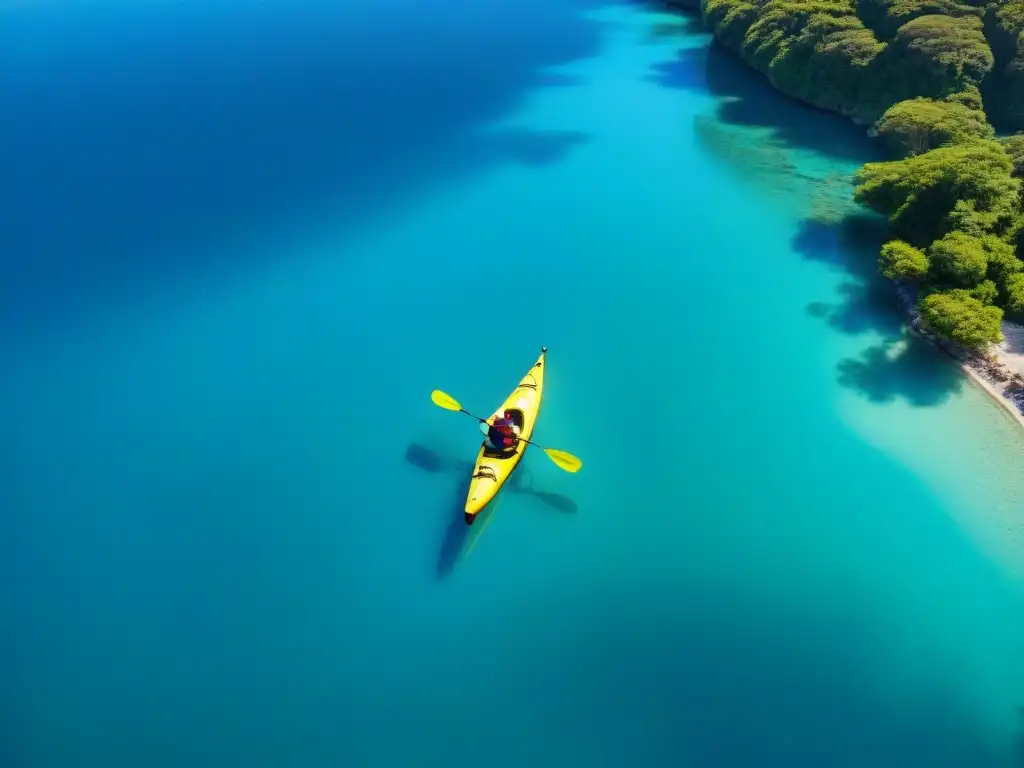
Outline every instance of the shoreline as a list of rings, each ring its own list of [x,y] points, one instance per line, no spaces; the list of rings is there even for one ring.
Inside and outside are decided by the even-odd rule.
[[[939,338],[922,327],[917,307],[916,294],[910,286],[894,282],[894,290],[910,320],[910,331],[929,342],[952,359],[969,379],[999,405],[1020,428],[1024,430],[1024,326],[1005,320],[1001,323],[1005,342],[977,352],[970,352]],[[684,16],[694,16],[704,24],[699,0],[655,0],[669,11]],[[876,138],[873,127],[850,115],[821,108],[778,90],[765,75],[766,85],[781,94],[815,110],[841,117],[866,130],[867,139]],[[1009,352],[1004,345],[1014,339],[1022,352]],[[711,29],[707,29],[715,46],[720,44]]]
[[[966,364],[959,364],[960,368],[966,373],[969,380],[979,387],[998,405],[1005,411],[1009,418],[1016,422],[1018,426],[1024,429],[1024,414],[1018,408],[1013,401],[1001,393],[977,371]]]
[[[916,293],[909,285],[894,283],[901,304],[910,318],[910,331],[930,343],[948,356],[966,375],[969,379],[1001,407],[1018,426],[1024,429],[1024,354],[1009,353],[997,345],[976,354],[963,349],[952,343],[939,338],[922,327],[919,313],[916,306]],[[1007,340],[1024,337],[1024,327],[1003,320],[1003,332]]]

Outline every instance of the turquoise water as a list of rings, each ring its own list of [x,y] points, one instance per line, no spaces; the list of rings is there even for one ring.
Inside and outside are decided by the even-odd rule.
[[[205,8],[151,2],[8,8],[0,57],[16,141],[7,176],[16,192],[2,237],[5,441],[2,521],[4,693],[0,734],[5,766],[335,765],[1012,766],[1024,759],[1024,486],[1021,438],[996,407],[926,347],[900,347],[900,315],[870,277],[874,222],[845,227],[847,176],[871,151],[855,128],[780,100],[690,25],[636,5],[600,6],[579,0],[530,0],[502,8],[464,2],[443,11],[410,3],[218,3]],[[441,387],[477,413],[496,407],[546,344],[550,353],[540,441],[583,457],[579,475],[563,474],[539,453],[528,453],[518,483],[470,530],[460,521],[467,469],[480,439],[473,421],[433,408],[428,392]],[[489,290],[507,290],[507,309],[488,301]]]

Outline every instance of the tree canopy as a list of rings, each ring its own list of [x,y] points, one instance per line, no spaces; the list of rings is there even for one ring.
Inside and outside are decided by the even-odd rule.
[[[945,96],[979,84],[994,66],[994,57],[983,34],[981,21],[975,16],[946,16],[934,14],[913,18],[897,30],[893,44],[901,55],[898,61],[900,73],[905,79],[903,85],[910,88],[918,95]]]
[[[1010,276],[1007,282],[1006,291],[1006,306],[1008,311],[1019,316],[1024,316],[1024,273],[1019,272]]]
[[[1011,160],[1013,167],[1012,174],[1017,178],[1024,178],[1024,133],[1001,138],[1000,141]]]
[[[900,102],[887,109],[879,121],[877,128],[879,134],[901,155],[910,153],[919,154],[946,144],[961,143],[977,138],[993,138],[995,129],[985,120],[985,114],[954,100],[937,100],[921,97]]]
[[[791,96],[871,125],[898,159],[866,164],[856,175],[855,200],[888,219],[892,236],[879,252],[878,268],[887,278],[916,284],[922,293],[921,320],[936,333],[972,348],[999,340],[1003,310],[1024,319],[1024,213],[1021,191],[1024,180],[1024,133],[996,138],[996,131],[1024,130],[1024,0],[702,0],[703,17],[720,43],[767,76],[774,87]]]
[[[898,29],[906,23],[922,16],[930,15],[957,16],[972,16],[981,20],[984,14],[983,2],[957,2],[953,0],[860,0],[857,4],[857,12],[867,25],[880,37],[887,39],[894,37]]]
[[[925,246],[951,229],[954,222],[965,222],[985,233],[1005,232],[1015,220],[1020,201],[1020,181],[1012,176],[1013,164],[1002,143],[991,140],[977,140],[962,144],[946,146],[901,160],[867,164],[858,172],[855,199],[887,217],[897,235],[918,246]]]
[[[922,251],[901,240],[893,240],[882,246],[879,261],[880,270],[885,277],[895,280],[913,281],[922,279],[928,274],[930,263],[926,254]]]
[[[968,348],[977,348],[1002,341],[1001,323],[1004,312],[997,307],[986,305],[962,288],[948,291],[931,293],[922,300],[920,306],[921,318],[925,327]]]
[[[973,287],[984,280],[988,267],[987,253],[980,238],[954,230],[932,243],[928,250],[928,254],[936,269],[953,283],[966,287]]]
[[[783,92],[812,104],[871,123],[896,102],[922,97],[940,99],[965,93],[973,95],[963,105],[980,110],[979,88],[994,74],[1005,79],[1015,72],[1018,38],[1007,30],[1001,51],[1013,53],[999,60],[986,34],[988,3],[981,0],[702,0],[703,17],[721,43],[764,74]],[[1016,19],[1006,6],[1000,11],[1005,21],[988,22],[988,27],[1015,29]],[[1024,87],[1016,93],[1022,105],[1020,127],[1024,128]],[[1021,74],[1024,86],[1024,54],[1020,54]]]

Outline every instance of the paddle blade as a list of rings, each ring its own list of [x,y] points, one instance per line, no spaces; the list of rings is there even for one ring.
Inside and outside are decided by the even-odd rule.
[[[461,411],[461,406],[459,402],[445,393],[439,390],[434,390],[431,394],[431,398],[434,404],[442,408],[454,411]]]
[[[582,465],[582,461],[574,455],[566,452],[553,449],[544,449],[549,458],[559,467],[565,471],[572,473],[578,472]]]

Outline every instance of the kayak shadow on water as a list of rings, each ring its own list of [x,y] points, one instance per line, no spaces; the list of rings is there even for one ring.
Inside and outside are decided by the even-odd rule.
[[[450,473],[468,478],[473,471],[474,462],[466,460],[447,460],[427,447],[416,443],[410,443],[404,456],[410,464],[426,471],[434,473]],[[532,496],[555,510],[571,515],[578,511],[578,505],[569,497],[556,493],[538,490],[533,487],[532,478],[527,467],[520,466],[509,480],[506,488],[513,493]],[[461,523],[462,507],[467,489],[463,488],[459,504],[459,517]]]
[[[454,569],[456,564],[467,555],[471,546],[469,533],[473,529],[465,524],[462,514],[463,506],[469,486],[470,479],[468,475],[463,481],[459,482],[450,506],[449,522],[442,540],[436,567],[436,575],[438,579],[446,578]]]
[[[515,472],[502,492],[479,515],[473,526],[467,526],[464,520],[463,511],[474,462],[463,460],[447,460],[432,450],[413,442],[406,448],[405,459],[412,465],[430,473],[450,473],[461,477],[452,499],[448,525],[442,541],[437,563],[436,574],[439,579],[446,578],[454,569],[457,563],[467,558],[496,514],[505,492],[531,495],[560,512],[571,514],[579,510],[573,499],[559,494],[536,490],[527,482],[528,468],[521,467]]]
[[[451,507],[448,524],[440,549],[435,573],[438,580],[443,579],[450,575],[457,564],[466,560],[470,555],[495,517],[504,497],[503,491],[499,493],[492,502],[479,512],[475,523],[471,526],[466,525],[463,518],[463,510],[470,481],[468,477],[459,483]]]

